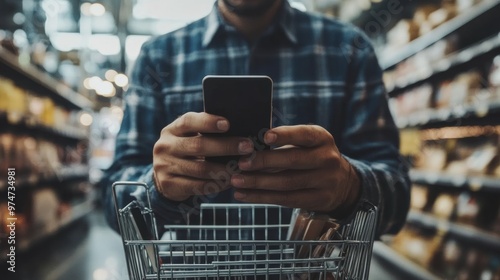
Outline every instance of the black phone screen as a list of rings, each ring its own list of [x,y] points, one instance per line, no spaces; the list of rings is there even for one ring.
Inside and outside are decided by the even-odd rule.
[[[270,77],[264,76],[206,76],[203,80],[203,87],[204,109],[207,113],[225,117],[230,123],[230,128],[226,133],[220,134],[209,134],[216,137],[231,136],[247,137],[252,139],[256,150],[261,150],[270,148],[263,143],[263,136],[266,131],[271,128],[272,108],[272,93],[273,83]],[[217,158],[207,158],[210,160],[223,163],[233,159],[238,159],[238,157],[219,157]]]

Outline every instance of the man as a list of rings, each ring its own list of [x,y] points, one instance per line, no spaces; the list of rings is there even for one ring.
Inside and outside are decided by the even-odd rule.
[[[125,112],[121,129],[117,137],[115,161],[106,176],[104,197],[109,222],[116,227],[116,219],[111,196],[111,183],[120,180],[140,181],[148,184],[156,217],[163,224],[182,223],[188,214],[196,214],[200,202],[233,202],[270,203],[325,213],[343,221],[349,221],[361,204],[368,201],[378,206],[379,214],[378,235],[397,232],[404,223],[409,203],[409,185],[406,168],[398,155],[398,133],[389,112],[380,69],[368,39],[353,27],[316,15],[307,14],[291,8],[286,0],[218,0],[208,16],[181,29],[154,39],[144,45],[131,76],[131,85],[124,98]],[[203,113],[201,81],[205,75],[269,75],[274,81],[274,127],[263,136],[266,143],[280,148],[269,151],[254,151],[252,140],[241,138],[211,138],[200,134],[225,132],[231,124],[222,117]],[[241,155],[237,169],[202,160],[207,156]],[[132,189],[118,192],[119,203],[125,203],[134,197],[143,197]],[[217,188],[207,187],[213,181],[217,181]]]

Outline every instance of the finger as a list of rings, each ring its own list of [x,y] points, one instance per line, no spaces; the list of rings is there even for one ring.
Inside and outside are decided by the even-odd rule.
[[[285,192],[268,190],[259,190],[237,189],[234,194],[234,198],[237,200],[248,203],[255,203],[274,204],[281,205],[286,207],[307,209],[313,211],[326,211],[329,209],[322,209],[322,204],[318,202],[318,197],[322,197],[319,190],[298,190]]]
[[[167,165],[162,166],[158,164],[155,166],[157,170],[165,170],[173,176],[180,176],[189,177],[197,179],[215,179],[219,177],[221,173],[226,172],[228,177],[232,175],[228,172],[226,167],[222,164],[214,163],[201,160],[177,159],[172,161]]]
[[[212,180],[206,180],[196,179],[191,177],[179,176],[169,176],[168,181],[162,180],[158,178],[158,183],[160,184],[159,191],[166,197],[177,201],[186,199],[194,195],[201,196],[209,195],[211,194],[220,192],[230,187],[230,185],[218,184]]]
[[[271,129],[265,133],[264,138],[265,143],[269,145],[279,146],[288,145],[293,145],[303,147],[313,147],[328,143],[334,143],[332,135],[328,131],[321,127],[316,125],[298,125],[294,126],[283,126]]]
[[[306,148],[301,148],[295,146],[284,149],[280,149],[261,151],[252,154],[241,158],[238,163],[240,169],[242,170],[251,171],[269,169],[295,169],[300,170],[320,168],[324,162],[325,155],[323,150]]]
[[[303,171],[299,172],[295,170],[287,170],[276,173],[266,173],[262,172],[254,173],[243,173],[233,174],[231,177],[231,183],[235,188],[240,189],[264,190],[283,191],[290,191],[304,189],[310,189],[315,187],[313,178],[315,177],[316,172],[310,171]]]
[[[184,157],[203,156],[216,156],[239,155],[246,155],[252,153],[254,150],[253,142],[249,138],[233,137],[212,137],[199,135],[201,136],[189,137],[172,137],[168,144],[169,153],[173,155]]]
[[[166,127],[167,130],[174,135],[179,136],[184,136],[191,135],[199,133],[221,133],[227,131],[229,128],[229,123],[226,119],[222,117],[209,114],[203,112],[201,113],[190,112],[183,115],[178,118],[173,122]]]

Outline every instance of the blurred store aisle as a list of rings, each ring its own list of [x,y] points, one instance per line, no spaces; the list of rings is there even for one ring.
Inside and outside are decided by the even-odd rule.
[[[18,264],[18,270],[13,278],[6,278],[16,280],[128,280],[127,271],[120,236],[108,227],[100,210],[96,210],[86,217],[68,227],[32,249],[29,254],[23,254],[20,258]]]

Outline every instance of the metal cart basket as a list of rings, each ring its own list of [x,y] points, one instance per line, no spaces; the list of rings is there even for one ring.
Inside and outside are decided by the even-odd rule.
[[[134,201],[123,207],[116,206],[116,188],[126,186],[140,186],[147,188],[146,184],[135,182],[117,182],[112,185],[120,232],[124,247],[130,280],[159,279],[303,279],[368,279],[377,215],[374,205],[367,205],[358,211],[350,224],[343,225],[331,236],[325,240],[288,240],[295,219],[290,214],[298,214],[297,210],[269,204],[202,204],[196,211],[196,219],[188,217],[185,224],[166,226],[166,233],[159,241],[154,214],[147,195],[147,205]]]

